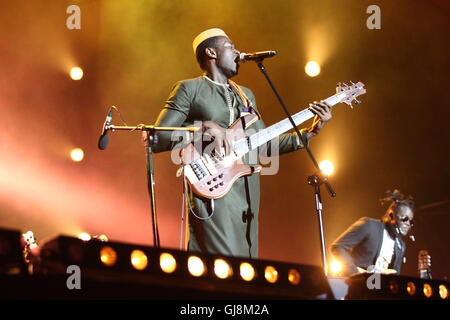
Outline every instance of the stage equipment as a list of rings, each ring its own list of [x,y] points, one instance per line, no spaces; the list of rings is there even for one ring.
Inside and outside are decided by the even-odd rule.
[[[346,280],[349,285],[348,292],[346,298],[348,300],[400,300],[448,300],[448,291],[450,287],[450,282],[443,280],[422,279],[413,277],[377,274],[359,274],[351,276]]]
[[[214,299],[218,298],[239,299],[334,299],[331,290],[320,266],[303,265],[273,261],[241,258],[198,253],[115,242],[104,242],[96,240],[85,241],[67,236],[60,236],[41,246],[41,265],[35,268],[35,274],[50,276],[67,276],[67,268],[73,264],[80,268],[82,281],[93,281],[108,284],[127,284],[140,287],[138,297],[147,298],[176,299],[180,298],[199,299]],[[136,298],[136,294],[125,291],[115,293],[119,298],[128,294]],[[101,287],[96,293],[101,294]],[[114,293],[104,293],[108,296]]]
[[[158,226],[157,223],[157,217],[155,193],[154,164],[153,166],[153,148],[154,144],[157,144],[157,138],[156,133],[162,131],[173,131],[194,132],[199,130],[199,127],[157,127],[153,125],[146,125],[142,124],[135,126],[124,126],[120,126],[112,125],[112,111],[115,110],[120,114],[118,107],[112,106],[109,110],[102,128],[98,143],[98,147],[101,151],[106,149],[109,141],[108,135],[108,131],[146,131],[148,135],[147,145],[145,149],[146,151],[147,177],[147,183],[151,207],[152,226],[153,234],[153,241],[155,248],[160,246]],[[123,122],[123,118],[121,117]]]

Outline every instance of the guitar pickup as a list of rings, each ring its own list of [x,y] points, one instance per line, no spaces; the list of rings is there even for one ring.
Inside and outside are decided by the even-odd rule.
[[[210,156],[206,154],[207,155],[203,155],[205,156],[201,158],[202,161],[207,170],[209,171],[210,175],[214,175],[218,172],[211,157]]]
[[[203,179],[206,175],[207,177],[207,173],[205,170],[200,164],[195,161],[193,161],[190,165],[195,174],[199,180]]]

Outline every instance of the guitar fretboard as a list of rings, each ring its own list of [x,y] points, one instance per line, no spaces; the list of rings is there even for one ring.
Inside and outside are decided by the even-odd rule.
[[[238,157],[240,157],[249,152],[255,149],[283,133],[293,128],[290,120],[286,118],[252,135],[248,139],[243,139],[235,143],[234,151]],[[314,113],[312,113],[309,109],[305,109],[293,115],[292,118],[296,126],[314,117]],[[324,102],[330,106],[333,106],[341,101],[342,97],[346,95],[342,93],[338,93],[324,100]]]

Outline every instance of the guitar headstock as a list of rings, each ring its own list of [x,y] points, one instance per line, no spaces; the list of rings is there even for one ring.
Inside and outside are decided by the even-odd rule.
[[[32,231],[25,232],[27,233],[22,234],[23,246],[23,256],[24,260],[26,263],[31,265],[32,261],[32,255],[36,253],[35,249],[39,247]]]
[[[420,250],[418,256],[418,267],[419,271],[422,270],[430,270],[431,268],[431,257],[426,250]]]
[[[362,102],[356,98],[361,95],[365,93],[366,93],[366,91],[362,82],[357,82],[356,84],[351,81],[350,80],[350,85],[346,83],[340,84],[342,83],[338,83],[336,88],[336,92],[340,100],[340,102],[342,102],[348,105],[352,108],[353,108],[352,102],[353,103],[358,104]]]
[[[23,234],[22,235],[24,241],[25,247],[29,249],[33,249],[37,247],[37,242],[32,231],[29,231]]]

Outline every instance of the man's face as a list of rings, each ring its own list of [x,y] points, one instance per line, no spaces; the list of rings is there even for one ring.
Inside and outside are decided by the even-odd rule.
[[[397,213],[396,217],[397,225],[400,229],[400,233],[404,236],[406,236],[412,226],[413,222],[414,215],[412,210],[408,207],[402,206],[397,210]]]
[[[217,56],[216,61],[217,66],[228,79],[238,74],[239,65],[238,61],[240,53],[239,51],[235,49],[234,45],[231,40],[225,37],[221,37],[217,42],[216,49]]]

